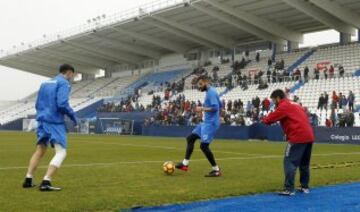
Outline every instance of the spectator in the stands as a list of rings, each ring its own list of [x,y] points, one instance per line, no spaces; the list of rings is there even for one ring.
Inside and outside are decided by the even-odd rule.
[[[325,67],[323,71],[325,80],[327,80],[328,76],[328,70],[326,66]]]
[[[247,113],[251,112],[253,108],[253,103],[252,105],[251,101],[248,101],[246,107],[246,111]]]
[[[252,103],[255,108],[259,109],[260,105],[260,99],[257,95],[254,99],[253,97]]]
[[[346,109],[344,113],[345,117],[346,126],[349,127],[353,127],[353,126],[355,122],[355,117],[353,113],[353,112],[350,111]]]
[[[300,98],[296,95],[294,95],[293,100],[293,102],[300,103]]]
[[[304,71],[304,76],[305,82],[308,82],[309,76],[309,70],[308,66],[305,66]]]
[[[270,83],[271,83],[271,71],[269,68],[266,73],[267,77],[267,82]]]
[[[324,92],[325,104],[324,106],[325,108],[326,111],[328,107],[329,98],[329,94],[328,96],[327,92]]]
[[[350,111],[354,111],[355,96],[352,91],[349,91],[349,94],[347,100],[348,100],[349,108]]]
[[[334,65],[330,65],[329,71],[329,75],[330,79],[334,78],[335,70],[333,66]]]
[[[332,125],[334,128],[337,124],[337,118],[338,118],[334,108],[332,108],[331,111],[330,115],[330,119],[332,123]]]
[[[272,66],[272,62],[273,62],[271,58],[269,56],[268,61],[268,69]]]
[[[355,119],[354,114],[350,111],[346,109],[345,108],[344,113],[340,114],[339,115],[339,127],[352,127],[354,125]]]
[[[232,111],[232,102],[230,99],[227,103],[227,111]]]
[[[270,100],[267,98],[265,98],[262,102],[262,109],[267,112],[270,110]]]
[[[294,73],[294,77],[296,81],[300,80],[301,78],[301,72],[299,68],[298,67]]]
[[[259,83],[258,89],[261,90],[267,89],[269,87],[268,84],[261,79],[260,78]]]
[[[165,100],[169,100],[170,96],[170,91],[167,89],[164,94],[164,98]]]
[[[348,102],[346,96],[341,93],[339,95],[340,98],[339,103],[339,108],[341,109],[345,109]]]
[[[323,110],[325,105],[325,99],[324,94],[320,94],[322,95],[319,97],[318,103],[318,107],[316,107],[320,110]]]
[[[343,66],[341,65],[338,67],[339,71],[340,77],[343,77],[345,72],[345,70]]]
[[[214,82],[218,82],[219,79],[218,76],[219,67],[218,66],[214,66],[213,71],[212,69],[213,74],[213,78]]]
[[[276,83],[277,81],[277,74],[275,68],[272,73],[272,83]]]
[[[314,68],[314,73],[316,81],[317,79],[318,81],[320,77],[320,73],[318,68]]]
[[[333,91],[332,98],[332,107],[333,109],[337,109],[339,100],[339,97],[336,93],[336,91]]]
[[[256,58],[256,62],[259,62],[260,60],[260,53],[258,51],[256,54],[255,60]]]
[[[327,118],[325,122],[325,126],[329,128],[333,127],[333,123],[332,123],[331,119]]]

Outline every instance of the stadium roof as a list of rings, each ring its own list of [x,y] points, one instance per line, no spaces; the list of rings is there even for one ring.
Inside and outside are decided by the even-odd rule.
[[[328,29],[334,29],[340,32],[354,34],[356,28],[360,28],[360,0],[355,0],[162,0],[134,10],[127,11],[113,16],[105,17],[99,17],[93,20],[89,20],[87,24],[63,34],[46,37],[41,41],[34,44],[25,45],[4,53],[0,59],[0,64],[6,66],[46,76],[55,75],[58,64],[66,62],[74,64],[80,73],[94,73],[99,69],[104,69],[115,64],[138,64],[147,60],[159,59],[163,55],[171,53],[185,53],[198,48],[209,48],[214,49],[228,48],[253,42],[270,41],[284,44],[287,40],[295,42],[302,42],[304,33]]]

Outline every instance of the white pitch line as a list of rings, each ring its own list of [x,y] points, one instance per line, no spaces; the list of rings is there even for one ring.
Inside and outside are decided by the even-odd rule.
[[[119,165],[134,164],[142,164],[147,163],[145,164],[158,163],[162,163],[165,161],[121,161],[119,162],[99,163],[95,163],[73,164],[66,164],[61,167],[69,167],[67,168],[76,167],[95,167]],[[283,158],[283,155],[261,155],[263,156],[243,157],[219,158],[216,160],[220,161],[235,160],[242,160],[263,159],[274,159]],[[360,155],[360,152],[351,152],[347,153],[329,153],[313,154],[313,156],[324,156],[345,155]],[[16,166],[12,167],[0,167],[0,171],[3,170],[3,171],[10,170],[23,169],[27,169],[27,167],[25,166]],[[192,162],[207,161],[207,159],[193,159],[195,160],[191,160]],[[47,166],[41,166],[38,168],[47,168]]]

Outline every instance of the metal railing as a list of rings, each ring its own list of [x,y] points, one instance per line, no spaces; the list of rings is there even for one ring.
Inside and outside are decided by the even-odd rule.
[[[12,49],[4,50],[0,50],[0,58],[1,58],[38,47],[43,45],[48,44],[62,40],[73,36],[92,31],[92,30],[104,28],[108,26],[116,24],[130,20],[137,17],[167,9],[183,4],[189,1],[185,0],[156,0],[146,4],[142,5],[142,6],[123,11],[109,16],[103,15],[88,20],[87,24],[83,24],[54,34],[48,35],[44,34],[43,38],[27,43],[23,42],[18,45],[13,45]]]

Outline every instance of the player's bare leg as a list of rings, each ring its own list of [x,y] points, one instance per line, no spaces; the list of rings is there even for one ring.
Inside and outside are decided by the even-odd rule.
[[[55,144],[55,155],[51,161],[47,170],[47,172],[43,179],[43,180],[40,186],[40,191],[59,191],[62,189],[60,188],[54,187],[51,185],[51,181],[54,176],[59,168],[66,157],[66,149],[65,149],[61,146],[59,144]]]
[[[25,180],[23,184],[23,187],[26,188],[30,188],[35,186],[32,181],[34,173],[36,170],[41,160],[45,154],[47,149],[48,148],[44,145],[38,144],[40,145],[37,145],[36,149],[29,162],[29,164]]]

